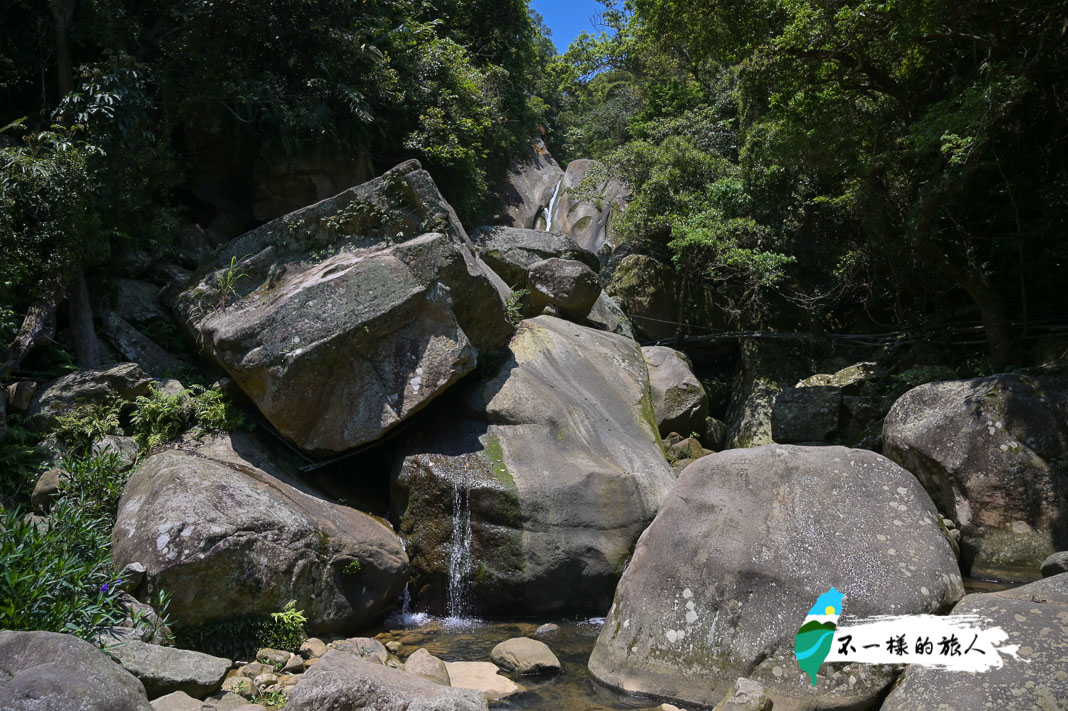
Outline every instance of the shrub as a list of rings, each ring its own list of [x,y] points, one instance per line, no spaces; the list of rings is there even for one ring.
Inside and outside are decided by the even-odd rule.
[[[16,414],[9,414],[7,418],[8,434],[0,444],[0,492],[18,499],[27,499],[34,485],[37,476],[41,469],[41,457],[35,452],[35,447],[39,440],[39,435],[26,426],[25,418]]]
[[[252,659],[260,649],[267,647],[296,653],[307,636],[304,627],[306,619],[302,611],[295,608],[295,601],[290,601],[282,611],[268,615],[251,615],[231,618],[223,621],[177,628],[175,632],[177,646],[231,659]]]
[[[95,516],[79,501],[62,498],[54,506],[51,516],[42,525],[23,519],[23,511],[16,509],[0,512],[0,628],[16,630],[40,630],[69,633],[88,640],[102,627],[118,623],[126,615],[119,602],[121,580],[114,570],[110,554],[111,524],[106,518]]]
[[[118,457],[111,452],[98,456],[64,459],[60,467],[69,475],[60,485],[61,496],[77,506],[88,516],[106,521],[109,526],[114,525],[118,504],[129,476],[128,472],[120,471],[120,463]]]
[[[102,403],[80,406],[66,414],[57,416],[54,431],[57,436],[70,447],[77,456],[87,453],[93,443],[105,435],[114,434],[121,434],[121,418],[123,403],[115,398]]]
[[[237,430],[244,428],[244,419],[239,410],[218,391],[210,390],[194,384],[191,388],[169,395],[155,388],[149,395],[137,398],[131,418],[134,438],[146,449],[153,449],[175,440],[195,426],[202,432]]]

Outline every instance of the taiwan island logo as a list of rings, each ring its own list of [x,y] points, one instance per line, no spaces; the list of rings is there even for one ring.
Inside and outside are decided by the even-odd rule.
[[[1003,667],[1002,653],[1024,662],[1018,655],[1018,645],[1007,645],[1008,635],[999,627],[982,629],[983,619],[976,615],[929,615],[883,616],[858,621],[853,625],[839,629],[838,622],[843,610],[844,595],[832,587],[818,597],[795,636],[794,653],[800,668],[816,687],[818,670],[823,663],[846,662],[876,664],[918,664],[962,671],[980,672]]]

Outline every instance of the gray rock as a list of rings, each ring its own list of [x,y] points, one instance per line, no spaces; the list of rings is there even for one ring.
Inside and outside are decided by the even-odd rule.
[[[39,631],[29,632],[1,631],[0,636],[0,708],[10,711],[152,711],[142,683],[89,643],[70,635]]]
[[[550,224],[544,229],[556,229],[569,235],[583,248],[596,254],[603,249],[610,249],[615,246],[611,224],[615,211],[621,208],[630,199],[630,191],[624,183],[616,180],[605,180],[595,187],[595,199],[579,198],[573,189],[578,186],[597,162],[589,159],[578,159],[570,162],[564,175],[559,196],[555,204]]]
[[[231,711],[248,706],[248,702],[244,697],[239,694],[223,690],[220,690],[204,698],[203,703],[218,711]]]
[[[534,141],[532,153],[512,166],[509,171],[506,184],[501,192],[502,203],[498,220],[500,224],[518,228],[532,228],[539,224],[544,226],[543,208],[549,204],[555,191],[563,176],[564,172],[550,154],[540,136]]]
[[[109,650],[120,664],[143,683],[149,698],[153,699],[177,691],[199,698],[218,690],[232,663],[229,659],[220,658],[194,651],[145,643],[137,640],[130,640]]]
[[[644,532],[623,577],[588,665],[593,676],[610,687],[710,707],[725,698],[740,675],[764,685],[776,708],[805,709],[863,708],[873,703],[894,678],[893,669],[856,664],[822,671],[818,685],[811,688],[792,655],[795,633],[817,597],[833,585],[845,594],[845,607],[850,616],[935,613],[959,600],[964,591],[954,555],[941,531],[931,498],[908,472],[873,452],[843,448],[775,445],[710,455],[690,465],[681,475],[653,524]]]
[[[514,288],[522,288],[526,283],[531,266],[546,259],[557,258],[580,261],[595,271],[599,269],[599,262],[596,255],[579,247],[570,237],[562,233],[500,226],[486,226],[475,230],[470,234],[478,255],[508,284]]]
[[[204,350],[223,367],[283,437],[312,454],[330,456],[376,439],[412,415],[475,367],[476,353],[501,347],[513,330],[506,313],[507,286],[473,253],[470,239],[426,172],[411,160],[377,179],[263,225],[223,246],[213,270],[181,296],[177,311]],[[231,269],[231,256],[253,255]]]
[[[323,641],[315,637],[311,637],[303,642],[299,650],[300,656],[305,659],[309,659],[321,657],[328,651],[327,646]]]
[[[451,681],[445,663],[440,659],[432,655],[424,648],[419,648],[413,654],[409,656],[404,665],[404,672],[418,675],[445,686],[451,686]]]
[[[555,673],[561,671],[561,665],[558,659],[547,645],[540,641],[525,637],[519,637],[510,639],[500,643],[493,648],[490,655],[491,661],[503,670],[523,675],[528,674],[534,674]]]
[[[688,435],[695,432],[701,434],[705,429],[708,406],[708,400],[703,387],[692,371],[692,364],[682,352],[663,346],[642,346],[642,353],[648,368],[654,409],[661,437],[673,432]]]
[[[256,660],[262,663],[271,665],[275,668],[279,668],[283,666],[289,661],[291,652],[268,648],[262,648],[256,653]]]
[[[768,698],[763,685],[743,677],[739,677],[736,681],[728,696],[713,709],[713,711],[771,711],[773,707],[772,701]]]
[[[349,654],[335,650],[327,653],[307,672],[293,689],[286,707],[288,711],[326,711],[331,710],[373,708],[377,711],[488,711],[485,695],[477,691],[446,687],[422,677],[363,660]]]
[[[35,513],[44,515],[48,512],[55,500],[59,498],[61,485],[69,476],[67,472],[58,468],[53,468],[45,471],[40,475],[31,494],[31,505]]]
[[[1018,644],[1020,659],[1002,653],[1003,666],[974,675],[926,666],[909,666],[882,706],[882,711],[911,711],[915,709],[938,709],[944,711],[970,711],[974,709],[997,709],[1001,711],[1029,711],[1033,709],[1065,709],[1068,698],[1068,676],[1065,672],[1065,660],[1068,656],[1068,575],[1060,574],[1029,585],[992,594],[971,594],[962,599],[953,610],[952,615],[977,615],[988,620],[983,627],[1001,627],[1007,634],[1009,644]]]
[[[117,435],[105,435],[93,443],[91,449],[93,456],[101,456],[107,454],[113,455],[117,458],[120,470],[125,471],[131,468],[136,462],[141,452],[140,446],[133,438]]]
[[[178,372],[182,365],[181,361],[169,353],[115,313],[105,310],[102,314],[102,333],[121,356],[139,365],[148,373],[156,377],[160,377]]]
[[[660,448],[650,400],[645,363],[634,341],[543,315],[523,322],[509,345],[509,352],[484,383],[475,383],[461,393],[463,399],[402,445],[394,477],[392,502],[412,563],[421,602],[437,609],[446,609],[450,564],[457,570],[453,612],[459,614],[467,602],[505,615],[521,608],[528,614],[604,610],[635,539],[652,519],[674,478]],[[454,540],[454,521],[459,521],[460,540]]]
[[[98,404],[116,398],[132,402],[136,397],[149,394],[152,380],[136,363],[120,363],[115,365],[79,371],[62,377],[48,384],[35,394],[28,411],[29,415],[38,419],[39,425],[43,428],[54,426],[54,416],[67,413],[80,405]]]
[[[363,183],[375,177],[375,170],[369,156],[355,151],[321,151],[309,147],[302,150],[298,148],[295,155],[278,155],[273,162],[257,170],[253,188],[252,205],[253,215],[257,221],[264,222],[328,198],[351,186]],[[229,238],[243,231],[243,224],[226,225],[213,222],[209,231]]]
[[[725,448],[725,441],[728,429],[726,424],[716,418],[706,417],[701,439],[702,445],[711,450],[717,451]]]
[[[478,690],[490,703],[494,703],[523,692],[524,688],[510,679],[500,674],[496,665],[489,662],[445,662],[453,688]]]
[[[1040,570],[1043,577],[1049,577],[1063,573],[1068,572],[1068,551],[1062,551],[1052,554],[1043,561]]]
[[[307,616],[311,633],[350,629],[370,621],[387,610],[407,581],[408,565],[400,540],[387,526],[351,508],[331,502],[301,482],[269,454],[252,435],[236,434],[216,439],[193,453],[170,449],[147,458],[132,475],[121,500],[113,536],[113,556],[117,565],[138,561],[146,566],[146,593],[162,589],[171,593],[170,614],[190,625],[239,615],[278,612],[292,599]],[[344,572],[353,561],[361,562],[358,574]]]
[[[586,265],[575,260],[551,258],[532,264],[528,276],[527,285],[531,292],[531,311],[533,315],[539,314],[550,304],[556,306],[563,314],[573,319],[586,319],[601,292],[597,274]]]
[[[942,514],[958,523],[961,534],[961,568],[974,576],[1018,580],[1031,578],[1050,554],[1068,548],[1068,465],[1068,427],[1064,406],[1068,379],[1002,374],[978,379],[925,384],[906,392],[892,407],[883,425],[883,444],[886,454],[914,474],[927,489]]]
[[[23,414],[28,410],[34,394],[38,388],[38,383],[31,381],[18,381],[7,386],[7,411],[14,413]]]
[[[199,700],[182,691],[175,691],[154,699],[151,703],[152,708],[156,711],[201,711],[206,706]],[[206,708],[214,708],[212,705]]]
[[[795,387],[799,388],[817,386],[832,386],[840,388],[843,395],[854,396],[859,394],[861,385],[881,377],[882,373],[875,362],[860,362],[841,369],[832,374],[815,374],[798,381]]]
[[[772,437],[775,442],[785,444],[805,442],[829,442],[839,426],[840,413],[842,408],[842,392],[840,387],[827,385],[787,388],[781,391],[775,399],[771,418]]]
[[[636,336],[657,340],[674,336],[677,330],[676,322],[681,320],[676,284],[677,278],[671,267],[647,255],[632,254],[624,258],[615,269],[605,291],[631,320]]]
[[[546,623],[541,625],[535,630],[534,635],[536,637],[545,637],[550,638],[559,632],[559,626],[553,623]]]
[[[619,306],[606,292],[602,291],[599,295],[593,307],[586,318],[586,323],[593,327],[633,339],[635,338],[634,331],[629,319]]]
[[[389,657],[388,651],[382,643],[376,639],[365,637],[355,637],[337,641],[328,646],[332,649],[345,652],[374,663],[385,664]]]
[[[130,279],[121,278],[115,283],[114,302],[114,312],[125,321],[137,325],[143,324],[156,320],[167,320],[169,317],[163,309],[159,299],[160,286],[149,282]]]

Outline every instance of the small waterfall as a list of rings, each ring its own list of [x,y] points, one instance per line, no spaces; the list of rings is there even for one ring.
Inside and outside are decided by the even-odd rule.
[[[547,208],[545,208],[545,223],[546,221],[545,231],[551,231],[553,215],[556,203],[562,186],[563,178],[561,178],[556,185],[553,195]]]
[[[447,603],[448,617],[454,619],[462,619],[470,614],[466,583],[473,567],[472,553],[471,549],[472,541],[471,509],[470,502],[470,488],[463,482],[453,481],[452,540],[449,553],[449,573]]]

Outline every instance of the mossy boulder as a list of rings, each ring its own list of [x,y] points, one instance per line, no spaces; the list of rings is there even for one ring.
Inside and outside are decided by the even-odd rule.
[[[640,534],[652,519],[674,479],[660,447],[652,411],[646,368],[638,346],[631,340],[545,315],[522,322],[498,366],[432,415],[433,421],[403,444],[394,474],[392,503],[412,561],[420,605],[457,612],[482,612],[501,615],[605,611],[623,564]]]

